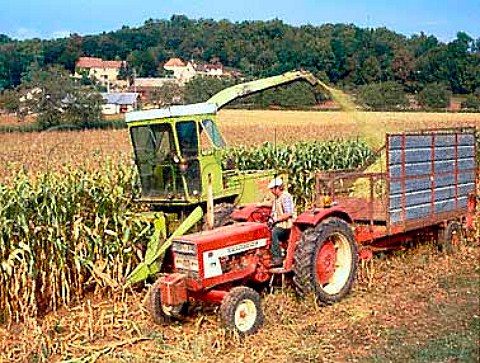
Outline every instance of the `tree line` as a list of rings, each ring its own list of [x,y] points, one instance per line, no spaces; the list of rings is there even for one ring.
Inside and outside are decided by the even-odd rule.
[[[34,39],[18,41],[0,34],[0,107],[18,114],[32,112],[39,115],[38,120],[41,127],[50,127],[71,118],[78,124],[85,125],[96,124],[100,118],[101,99],[98,86],[83,79],[79,82],[68,78],[68,72],[74,72],[75,63],[80,56],[100,57],[105,60],[128,60],[129,69],[122,69],[125,77],[131,75],[133,68],[140,77],[164,75],[163,63],[171,57],[221,63],[228,67],[239,69],[246,80],[278,74],[289,70],[302,68],[308,70],[323,81],[332,84],[356,95],[356,103],[368,109],[379,110],[408,109],[410,104],[407,93],[415,95],[415,102],[426,109],[439,109],[447,107],[452,93],[464,95],[463,108],[480,112],[480,39],[475,39],[460,31],[454,40],[446,44],[422,33],[409,38],[384,28],[364,29],[352,25],[338,24],[291,26],[279,20],[233,22],[204,19],[195,20],[176,15],[167,20],[147,20],[143,26],[136,28],[123,27],[119,30],[97,35],[81,36],[74,34],[66,38],[51,40]],[[274,105],[284,108],[311,107],[328,96],[315,92],[304,82],[283,86],[233,102],[230,106],[262,108]],[[168,85],[154,92],[160,106],[174,102],[189,103],[202,102],[220,90],[242,80],[236,79],[221,79],[196,77],[181,89]],[[19,102],[20,96],[33,88],[42,90],[25,102]]]
[[[32,39],[20,41],[11,39],[5,35],[0,35],[0,90],[14,87],[20,84],[22,76],[32,63],[42,67],[59,64],[73,73],[76,60],[81,56],[99,57],[108,60],[127,60],[131,68],[135,68],[137,75],[143,77],[160,76],[163,72],[162,64],[172,56],[203,61],[217,60],[226,66],[238,69],[247,77],[263,77],[282,73],[289,70],[303,68],[312,72],[322,80],[345,89],[354,89],[367,84],[393,81],[401,85],[405,92],[414,93],[435,82],[444,84],[453,94],[474,94],[480,87],[480,39],[474,39],[464,32],[459,32],[454,40],[447,43],[440,42],[436,37],[422,33],[408,37],[384,28],[361,28],[351,24],[333,24],[292,26],[279,20],[231,22],[227,20],[191,19],[182,15],[174,15],[170,19],[148,20],[138,28],[123,27],[118,30],[95,35],[81,36],[73,33],[70,37],[52,40]]]

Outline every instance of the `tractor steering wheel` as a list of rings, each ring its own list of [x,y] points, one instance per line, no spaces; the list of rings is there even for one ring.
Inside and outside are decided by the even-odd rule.
[[[251,217],[254,222],[263,223],[267,222],[269,217],[269,214],[265,212],[264,208],[262,207],[260,207],[256,209],[251,213]]]

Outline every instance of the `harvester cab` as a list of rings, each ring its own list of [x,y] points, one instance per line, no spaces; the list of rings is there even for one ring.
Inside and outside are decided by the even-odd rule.
[[[158,209],[165,210],[196,205],[206,201],[208,182],[212,184],[214,195],[224,198],[233,197],[237,194],[236,189],[223,183],[223,177],[221,161],[221,153],[226,144],[215,122],[216,114],[216,108],[214,104],[195,104],[183,106],[174,106],[164,109],[141,111],[127,115],[128,123],[141,185],[141,201],[148,202]]]

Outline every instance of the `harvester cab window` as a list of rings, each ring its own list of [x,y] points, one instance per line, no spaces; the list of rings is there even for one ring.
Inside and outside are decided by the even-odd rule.
[[[167,124],[160,124],[162,125],[142,126],[132,128],[132,137],[136,153],[138,158],[143,161],[154,162],[163,162],[174,149],[173,146],[173,140],[171,127]]]
[[[185,121],[176,123],[176,128],[180,149],[182,156],[187,157],[194,157],[198,155],[198,137],[196,125],[194,121]]]
[[[178,182],[175,177],[173,167],[170,162],[170,158],[174,151],[173,133],[170,124],[160,124],[156,125],[131,127],[131,135],[136,157],[136,161],[138,168],[142,186],[142,194],[150,196],[164,194],[168,192],[172,192],[176,190]]]
[[[219,130],[216,125],[213,121],[209,119],[206,119],[202,121],[202,123],[203,129],[207,132],[208,136],[213,144],[216,148],[225,148],[226,144]]]

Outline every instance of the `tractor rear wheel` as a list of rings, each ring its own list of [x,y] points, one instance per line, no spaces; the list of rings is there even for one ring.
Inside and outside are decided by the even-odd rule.
[[[160,279],[158,279],[152,286],[150,289],[150,293],[148,301],[149,303],[148,309],[155,323],[160,324],[167,324],[174,320],[178,320],[182,318],[186,315],[188,308],[188,302],[177,306],[167,306],[162,303],[161,296]]]
[[[457,221],[449,221],[446,228],[439,230],[439,236],[438,247],[441,252],[449,254],[452,254],[458,251],[463,243],[465,237],[463,228],[461,224]]]
[[[247,287],[235,287],[227,293],[221,304],[220,311],[222,322],[225,328],[230,331],[235,332],[242,337],[256,333],[264,323],[264,316],[261,304],[260,295],[254,289]]]
[[[349,293],[353,285],[358,263],[357,246],[351,229],[348,223],[338,218],[329,218],[314,228],[307,229],[303,234],[296,249],[294,256],[294,274],[293,281],[297,292],[302,298],[313,292],[319,305],[329,305],[340,300]]]

